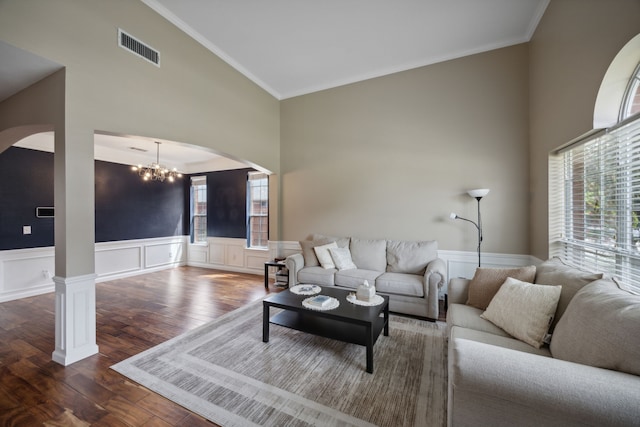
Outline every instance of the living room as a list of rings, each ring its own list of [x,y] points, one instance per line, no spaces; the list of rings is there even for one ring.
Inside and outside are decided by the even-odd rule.
[[[63,167],[56,172],[56,204],[60,213],[60,224],[56,224],[55,275],[65,278],[88,277],[96,273],[95,258],[94,182],[84,178],[93,175],[93,140],[97,131],[159,138],[204,147],[270,171],[270,256],[314,232],[338,235],[415,240],[437,239],[439,248],[459,263],[461,271],[475,264],[476,230],[447,219],[451,210],[474,219],[476,203],[465,194],[468,189],[484,187],[492,190],[482,203],[486,265],[525,264],[533,259],[544,260],[549,256],[548,193],[548,153],[594,128],[594,108],[606,71],[620,50],[640,32],[640,11],[637,2],[624,0],[606,1],[551,0],[530,39],[512,45],[338,87],[280,100],[258,86],[141,2],[39,2],[10,1],[0,4],[0,40],[61,65],[35,97],[38,103],[23,105],[20,95],[0,104],[0,151],[16,142],[15,132],[25,137],[35,129],[55,131],[57,154]],[[163,51],[162,68],[156,68],[129,56],[115,44],[116,28],[123,28]]]

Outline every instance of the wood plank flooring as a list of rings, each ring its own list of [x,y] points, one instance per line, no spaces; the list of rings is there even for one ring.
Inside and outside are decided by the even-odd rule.
[[[53,293],[0,304],[0,426],[166,426],[216,426],[210,422],[172,402],[132,382],[109,368],[113,364],[154,346],[280,289],[271,285],[265,290],[263,276],[191,267],[181,267],[143,275],[96,284],[98,354],[65,367],[51,361],[51,355],[55,345],[54,327],[55,321]]]

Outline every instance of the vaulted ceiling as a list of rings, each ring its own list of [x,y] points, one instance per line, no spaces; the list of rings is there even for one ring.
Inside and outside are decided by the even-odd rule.
[[[550,0],[398,0],[325,0],[321,1],[301,0],[141,0],[277,98],[282,99],[494,49],[529,41]]]
[[[550,0],[398,0],[319,0],[141,0],[147,5],[278,99],[283,99],[507,46],[529,41]],[[63,66],[0,41],[0,102]],[[138,159],[155,160],[156,150],[152,140],[123,138],[111,135],[96,135],[96,159],[132,164]],[[175,165],[186,172],[242,167],[240,163],[226,163],[212,153],[184,151],[195,148],[166,141],[161,148],[162,159],[169,165]],[[23,146],[39,149],[52,149],[52,135],[40,135],[24,142]],[[212,163],[189,164],[188,158],[208,158]]]

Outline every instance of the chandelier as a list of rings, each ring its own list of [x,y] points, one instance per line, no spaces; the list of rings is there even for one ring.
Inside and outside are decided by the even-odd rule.
[[[182,174],[178,172],[176,168],[170,170],[163,165],[160,164],[159,157],[160,142],[156,141],[157,147],[157,158],[155,162],[147,166],[143,166],[140,164],[136,166],[132,166],[132,170],[138,172],[139,176],[141,176],[144,181],[158,181],[163,182],[165,179],[170,182],[174,182],[176,178],[181,178]]]

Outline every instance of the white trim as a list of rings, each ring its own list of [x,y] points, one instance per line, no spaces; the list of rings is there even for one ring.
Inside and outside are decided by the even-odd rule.
[[[96,343],[96,311],[95,274],[70,277],[54,277],[56,295],[55,300],[55,349],[52,355],[53,361],[66,366],[85,358],[98,353],[98,347]]]
[[[102,282],[152,272],[187,264],[187,257],[186,250],[189,236],[175,236],[160,238],[142,239],[97,243],[95,247],[95,264],[96,282]],[[55,247],[46,247],[44,248],[22,249],[0,251],[0,303],[4,302],[52,292],[56,289],[52,279],[55,269]]]
[[[264,262],[268,261],[274,258],[276,254],[272,248],[271,241],[268,249],[252,248],[246,247],[246,239],[242,238],[234,238],[208,237],[206,244],[188,244],[187,251],[187,265],[206,268],[261,275],[264,274]]]

